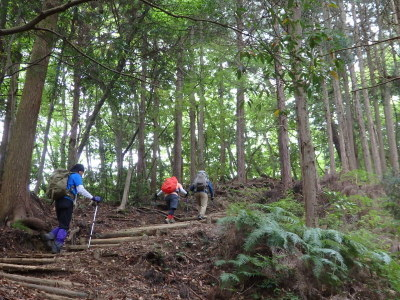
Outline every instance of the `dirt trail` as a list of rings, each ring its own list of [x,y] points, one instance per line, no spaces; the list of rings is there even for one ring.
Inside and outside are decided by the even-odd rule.
[[[124,215],[116,214],[114,207],[103,205],[99,210],[89,250],[87,244],[93,215],[90,207],[77,209],[74,215],[74,224],[65,249],[58,255],[49,254],[37,235],[30,236],[22,234],[25,238],[13,236],[17,233],[2,229],[0,242],[5,243],[13,238],[13,242],[0,250],[0,299],[164,299],[210,299],[214,287],[218,282],[218,271],[214,264],[214,256],[218,249],[219,241],[218,227],[214,222],[222,215],[215,209],[210,208],[210,213],[207,220],[199,221],[194,219],[195,210],[183,209],[176,215],[180,221],[174,224],[162,224],[164,216],[162,211],[148,208],[132,209]]]

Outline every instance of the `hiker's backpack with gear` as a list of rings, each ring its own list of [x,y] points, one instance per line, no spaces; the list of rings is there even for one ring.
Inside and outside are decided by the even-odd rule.
[[[166,194],[170,194],[176,191],[178,186],[178,182],[177,178],[173,176],[173,177],[166,178],[161,187],[161,190]]]
[[[53,201],[57,199],[63,198],[64,196],[68,196],[72,198],[74,197],[72,193],[68,189],[67,191],[67,186],[69,175],[72,173],[68,170],[62,169],[56,169],[52,174],[49,179],[47,189],[46,195],[48,199],[50,199]]]
[[[198,173],[194,181],[194,186],[195,192],[206,192],[207,186],[207,177],[205,173]]]

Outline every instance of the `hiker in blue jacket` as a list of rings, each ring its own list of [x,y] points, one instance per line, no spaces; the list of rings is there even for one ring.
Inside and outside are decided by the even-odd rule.
[[[70,170],[71,173],[68,178],[67,185],[67,190],[71,192],[74,197],[66,196],[55,200],[55,204],[56,214],[59,225],[48,233],[44,234],[44,238],[47,242],[47,243],[51,248],[52,253],[59,253],[66,239],[72,217],[74,205],[78,194],[79,194],[96,202],[100,202],[102,199],[98,196],[93,196],[84,188],[83,183],[82,177],[84,172],[84,166],[81,164],[75,164]]]

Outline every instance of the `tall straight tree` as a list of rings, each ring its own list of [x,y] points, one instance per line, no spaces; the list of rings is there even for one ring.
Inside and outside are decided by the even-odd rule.
[[[304,88],[304,83],[301,75],[302,61],[300,52],[303,35],[302,22],[302,5],[301,1],[294,1],[290,7],[292,15],[288,30],[290,36],[293,44],[290,51],[292,72],[292,82],[294,90],[294,94],[296,105],[297,126],[301,160],[300,158],[302,177],[302,184],[303,196],[305,204],[306,220],[306,225],[312,227],[316,226],[316,219],[315,210],[318,181],[317,177],[314,147],[312,141],[309,121],[308,116],[308,106],[307,99]]]
[[[204,119],[206,101],[205,94],[205,86],[204,81],[205,75],[204,68],[205,70],[204,61],[204,48],[203,44],[204,40],[203,27],[201,22],[199,31],[200,37],[200,51],[199,56],[200,54],[199,61],[200,59],[199,74],[200,81],[199,84],[199,94],[198,117],[198,124],[197,128],[198,132],[198,142],[197,146],[198,156],[198,168],[204,170],[206,165],[204,160],[205,156],[205,132],[204,125],[205,117]]]
[[[236,33],[236,43],[237,49],[239,53],[237,60],[237,66],[239,77],[237,84],[236,105],[236,146],[237,168],[237,180],[242,183],[246,181],[245,147],[245,132],[246,128],[245,121],[245,86],[244,65],[241,58],[241,54],[243,51],[245,46],[243,36],[244,25],[243,18],[244,9],[243,0],[236,0],[236,9],[235,13],[237,30]]]
[[[394,125],[393,116],[393,110],[391,100],[391,93],[390,86],[383,85],[381,88],[381,94],[383,98],[386,132],[389,151],[389,160],[392,171],[395,175],[398,175],[400,171],[398,150],[397,146],[396,137],[396,130]],[[379,73],[381,78],[388,78],[389,76],[387,69],[386,56],[385,47],[381,44],[376,52],[376,56],[378,68]],[[378,37],[380,41],[384,38],[382,16],[378,13],[378,22],[379,28]],[[396,73],[391,75],[396,76]]]
[[[365,116],[367,120],[367,125],[373,162],[374,168],[375,173],[380,177],[382,177],[382,171],[379,153],[379,148],[377,143],[376,130],[372,117],[369,93],[367,87],[367,83],[365,73],[364,60],[362,52],[361,47],[357,47],[357,52],[358,60],[360,71],[360,75],[362,91],[364,103]],[[354,37],[355,41],[359,41],[360,37],[358,26],[355,5],[354,3],[352,6],[352,12],[354,24]]]
[[[183,39],[181,36],[179,43],[179,48],[177,52],[176,73],[176,80],[175,105],[174,118],[175,122],[174,127],[174,136],[173,159],[172,174],[178,178],[181,182],[183,180],[182,175],[183,164],[182,151],[182,124],[183,112],[182,114],[183,106],[183,86],[184,74],[183,70],[184,66],[182,55],[183,53]]]
[[[341,167],[343,172],[348,172],[350,168],[349,165],[349,153],[348,149],[347,149],[349,145],[348,140],[348,136],[347,122],[345,121],[345,117],[343,101],[340,85],[340,80],[338,72],[332,72],[332,81],[336,111],[338,122],[337,126],[339,134],[338,135],[339,142]],[[332,27],[331,26],[330,17],[328,13],[328,10],[324,8],[324,19],[328,20],[327,23],[328,28]],[[333,61],[335,58],[335,54],[333,53],[328,56],[328,60],[329,64],[333,65]],[[327,50],[329,51],[331,50],[328,45]]]
[[[144,57],[141,66],[141,77],[140,100],[138,110],[139,110],[138,121],[139,121],[138,128],[138,146],[137,153],[138,157],[137,164],[137,186],[136,184],[137,196],[139,197],[143,194],[145,183],[146,174],[145,147],[145,133],[146,125],[145,127],[146,107],[146,100],[147,94],[146,88],[147,66],[146,57]],[[142,43],[143,45],[142,47],[143,53],[147,53],[147,45],[146,38],[144,35]]]
[[[5,164],[0,197],[0,221],[14,221],[32,215],[31,207],[29,200],[29,180],[36,128],[39,113],[42,100],[42,95],[47,72],[48,64],[54,41],[53,35],[46,31],[38,31],[32,50],[30,60],[30,67],[27,69],[25,83],[23,90],[20,104],[17,112],[15,125],[13,128],[6,159]],[[58,18],[58,14],[54,14],[41,21],[40,27],[51,30],[56,29]],[[60,4],[60,0],[44,0],[43,5],[43,9],[49,9]]]
[[[153,102],[153,107],[150,113],[151,113],[153,128],[152,158],[152,161],[150,173],[150,190],[154,191],[158,188],[157,179],[157,170],[159,159],[158,160],[159,144],[159,119],[158,121],[159,115],[159,108],[160,104],[159,93],[158,86],[159,88],[159,72],[157,69],[153,78],[153,86],[152,90],[153,90],[152,96]]]
[[[329,173],[331,174],[335,174],[336,172],[336,164],[334,152],[333,138],[332,127],[332,117],[328,92],[327,86],[325,80],[322,83],[322,96],[324,104],[325,111],[326,127],[328,143],[329,157]]]
[[[18,72],[20,67],[20,63],[16,62],[18,63],[13,64],[10,70],[10,76],[11,76],[9,89],[7,97],[5,116],[3,124],[3,134],[0,149],[0,183],[2,176],[4,170],[4,166],[7,149],[10,138],[11,129],[15,120],[15,114],[17,98],[18,86],[18,80],[20,72]],[[18,52],[16,56],[16,60],[20,61],[22,55]]]
[[[276,81],[277,110],[278,112],[278,137],[279,155],[281,171],[281,178],[283,185],[284,191],[287,191],[292,180],[291,171],[290,153],[289,144],[288,123],[286,111],[286,99],[284,91],[283,73],[282,71],[283,67],[282,66],[280,54],[280,50],[276,50],[274,62]],[[276,33],[280,33],[279,25],[275,21],[274,27]]]

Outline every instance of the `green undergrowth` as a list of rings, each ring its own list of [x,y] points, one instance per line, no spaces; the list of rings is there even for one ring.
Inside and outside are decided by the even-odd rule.
[[[251,299],[299,299],[325,297],[342,294],[351,285],[360,282],[372,296],[389,299],[394,295],[400,295],[400,266],[396,257],[392,257],[388,252],[388,244],[382,234],[389,236],[397,231],[393,218],[385,210],[375,209],[383,200],[372,200],[367,197],[355,196],[348,197],[326,190],[328,201],[327,211],[324,217],[320,219],[321,228],[309,228],[305,226],[304,221],[302,204],[295,200],[291,196],[269,205],[263,204],[237,203],[230,206],[228,210],[228,216],[220,220],[220,225],[226,228],[225,232],[227,244],[240,242],[240,246],[236,253],[226,252],[216,263],[223,271],[220,278],[222,288],[233,293],[247,293]],[[233,229],[235,234],[230,233]]]

